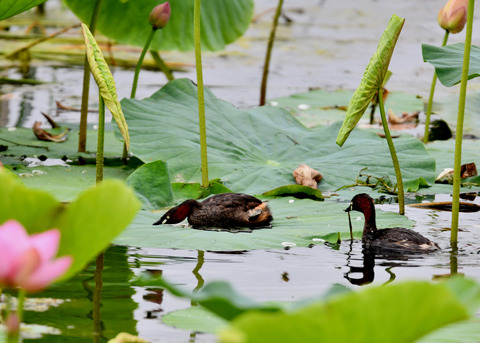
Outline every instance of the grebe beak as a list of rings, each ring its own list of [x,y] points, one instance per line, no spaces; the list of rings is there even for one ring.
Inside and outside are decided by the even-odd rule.
[[[352,207],[352,203],[350,203],[349,207],[348,207],[343,211],[348,212],[349,212],[353,210]]]

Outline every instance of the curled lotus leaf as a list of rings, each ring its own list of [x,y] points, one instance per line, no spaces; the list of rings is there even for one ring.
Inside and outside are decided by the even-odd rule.
[[[345,119],[337,137],[336,143],[340,146],[344,144],[349,135],[363,115],[378,90],[382,86],[387,73],[389,64],[397,41],[403,26],[405,19],[397,16],[393,15],[387,27],[381,37],[379,44],[366,69],[360,84],[353,95],[349,103]]]
[[[128,131],[128,127],[119,101],[117,95],[115,82],[112,74],[94,37],[86,25],[82,24],[83,33],[86,46],[87,57],[92,74],[99,88],[99,92],[117,124],[128,149],[130,144],[130,139]]]

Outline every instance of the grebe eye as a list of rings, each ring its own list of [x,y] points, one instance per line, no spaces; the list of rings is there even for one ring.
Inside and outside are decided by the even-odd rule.
[[[166,219],[170,219],[170,216],[166,216]]]

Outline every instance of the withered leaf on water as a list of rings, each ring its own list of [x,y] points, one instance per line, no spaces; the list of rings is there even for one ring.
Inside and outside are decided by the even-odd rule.
[[[461,179],[466,179],[464,178],[472,177],[477,175],[477,171],[475,163],[471,162],[473,163],[468,163],[461,165],[460,173]],[[445,168],[438,176],[436,179],[437,184],[438,183],[447,183],[452,184],[453,182],[454,169],[452,168]]]
[[[305,164],[301,164],[293,171],[293,175],[297,184],[307,186],[316,189],[318,185],[322,178],[322,175],[316,170],[312,168]]]
[[[39,140],[56,142],[59,143],[66,141],[67,137],[67,134],[69,130],[68,128],[63,132],[57,135],[52,134],[46,131],[40,127],[42,122],[38,121],[37,120],[34,124],[32,129],[34,134]]]

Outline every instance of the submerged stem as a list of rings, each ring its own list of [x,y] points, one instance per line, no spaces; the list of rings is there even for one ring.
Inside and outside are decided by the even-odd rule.
[[[104,145],[105,123],[105,105],[102,96],[99,96],[99,111],[98,132],[97,145],[96,168],[96,184],[100,183],[103,179],[104,155]]]
[[[435,90],[437,78],[436,72],[434,70],[429,97],[427,105],[426,116],[425,129],[424,134],[423,141],[425,144],[430,140],[428,139],[429,135],[430,117],[432,112],[433,100],[433,98]],[[445,33],[444,38],[442,43],[442,47],[445,46],[448,40],[449,32],[448,30],[445,30]]]
[[[202,69],[201,48],[201,0],[195,0],[194,7],[194,33],[195,53],[197,80],[197,85],[199,120],[200,141],[201,155],[202,187],[206,188],[209,186],[208,171],[207,143],[206,128],[204,94],[203,77]]]
[[[83,85],[82,94],[81,113],[79,129],[79,137],[78,152],[85,152],[86,150],[87,121],[88,111],[89,86],[90,84],[90,66],[88,62],[87,56],[85,53],[84,66]],[[93,11],[91,20],[89,28],[93,36],[94,35],[98,16],[100,11],[102,0],[96,0],[95,6]]]
[[[391,135],[388,127],[388,123],[386,117],[383,99],[383,89],[381,86],[378,90],[378,103],[380,111],[382,123],[384,130],[385,136],[390,152],[396,176],[398,193],[399,209],[399,214],[404,215],[405,211],[404,191],[403,186],[403,182],[400,168],[397,155],[395,149]]]
[[[267,80],[269,71],[269,67],[271,55],[272,50],[279,17],[280,16],[283,3],[283,0],[279,0],[276,11],[274,17],[270,34],[268,42],[267,49],[263,71],[260,95],[260,106],[265,105],[266,97],[266,92]]]
[[[455,145],[454,172],[453,184],[452,205],[451,242],[457,242],[458,236],[459,206],[460,184],[461,179],[460,175],[461,163],[461,156],[463,133],[463,128],[466,96],[469,68],[473,23],[474,1],[468,1],[467,23],[465,41],[462,74],[460,88],[458,111],[457,119]]]

